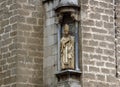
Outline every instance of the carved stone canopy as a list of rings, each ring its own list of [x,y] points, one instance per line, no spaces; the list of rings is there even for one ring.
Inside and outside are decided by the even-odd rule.
[[[60,0],[59,6],[78,6],[78,1],[76,0]]]
[[[78,0],[60,0],[58,5],[55,9],[55,11],[56,11],[59,22],[60,22],[63,17],[63,15],[67,13],[68,15],[69,13],[74,20],[79,20],[79,18],[78,17],[80,8],[78,4]]]
[[[55,10],[57,11],[62,8],[70,7],[75,8],[79,8],[78,1],[79,0],[60,0],[58,5]]]

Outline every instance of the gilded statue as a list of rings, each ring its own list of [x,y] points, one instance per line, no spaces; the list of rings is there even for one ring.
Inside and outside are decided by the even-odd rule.
[[[69,25],[67,24],[65,24],[64,29],[64,34],[62,38],[61,39],[61,52],[60,50],[61,54],[61,68],[62,70],[69,69],[74,69],[74,37],[69,34]]]

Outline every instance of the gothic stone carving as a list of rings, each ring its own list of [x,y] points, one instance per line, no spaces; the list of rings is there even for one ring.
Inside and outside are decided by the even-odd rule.
[[[66,23],[65,25],[64,30],[64,35],[61,39],[61,68],[62,70],[67,69],[74,69],[74,37],[69,34],[69,27]]]

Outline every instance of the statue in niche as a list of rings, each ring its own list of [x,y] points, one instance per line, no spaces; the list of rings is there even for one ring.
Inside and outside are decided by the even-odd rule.
[[[74,37],[69,34],[69,25],[67,24],[65,24],[64,29],[64,34],[62,38],[61,39],[61,51],[60,49],[61,55],[61,68],[62,70],[69,69],[74,69]]]

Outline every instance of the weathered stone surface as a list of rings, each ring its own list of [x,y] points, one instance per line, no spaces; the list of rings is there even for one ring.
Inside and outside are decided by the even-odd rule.
[[[81,87],[80,82],[74,81],[67,81],[69,82],[66,81],[61,83],[60,83],[56,86],[59,87]]]
[[[83,3],[83,1],[82,0],[81,6],[81,20],[82,38],[82,58],[83,72],[84,72],[82,80],[83,82],[83,87],[110,87],[114,86],[117,87],[118,86],[120,82],[120,78],[116,78],[115,75],[116,70],[119,70],[117,71],[119,74],[120,70],[116,68],[115,67],[116,63],[115,60],[117,61],[119,61],[115,59],[118,58],[119,60],[118,54],[119,56],[119,51],[120,51],[118,47],[120,43],[118,42],[120,42],[118,38],[119,38],[119,28],[117,28],[119,25],[119,21],[117,21],[114,19],[115,15],[114,13],[116,13],[117,19],[118,20],[119,20],[120,14],[117,14],[116,10],[118,11],[119,12],[120,10],[118,10],[119,8],[120,3],[119,0],[116,1],[116,8],[115,7],[115,3],[112,3],[116,0],[100,0],[102,1],[96,0],[89,0],[89,2],[85,1],[88,3]],[[83,19],[84,14],[82,12],[87,12],[86,16],[87,17]],[[94,63],[90,63],[90,61],[94,61]],[[115,42],[115,37],[116,39],[116,45]],[[90,19],[90,22],[86,22],[89,21]],[[114,81],[111,80],[113,79]],[[112,84],[114,85],[109,85]],[[86,27],[87,25],[87,29]],[[118,66],[120,66],[119,64]],[[87,72],[87,76],[86,74]],[[92,76],[91,74],[92,72]]]
[[[41,0],[0,0],[0,87],[56,87],[57,83],[57,78],[54,76],[57,71],[57,60],[58,56],[57,35],[57,28],[55,22],[55,17],[56,15],[54,10],[57,5],[59,0],[50,0],[43,4]],[[79,44],[83,46],[80,48],[81,55],[80,60],[82,61],[80,64],[82,68],[81,69],[83,73],[80,78],[84,87],[120,87],[120,57],[119,59],[120,53],[120,0],[79,0],[81,9],[80,10],[80,26],[79,30],[81,31],[79,34],[81,39]],[[76,82],[71,82],[71,87],[80,87],[80,85]],[[58,87],[66,87],[61,85]],[[115,3],[113,3],[116,2],[116,6]],[[62,0],[65,1],[67,0]]]
[[[35,6],[31,6],[31,5],[33,1],[31,1],[29,0],[31,4],[25,0],[0,0],[0,43],[0,87],[31,87],[35,86],[38,87],[43,87],[43,32],[40,31],[43,31],[43,23],[41,22],[43,17],[42,18],[42,13],[40,13],[37,10],[39,6],[40,10],[42,10],[41,4],[42,2],[38,0],[34,1],[34,3],[36,3],[38,7]],[[39,25],[37,19],[42,19],[40,20],[39,21]],[[35,16],[35,12],[40,14],[36,14]],[[34,14],[33,17],[32,16],[32,14]],[[34,17],[36,17],[37,18],[32,18]]]

